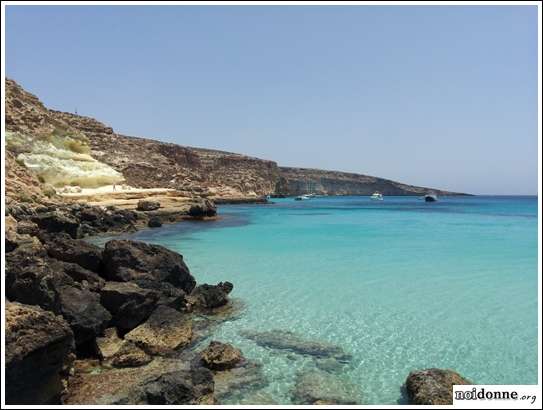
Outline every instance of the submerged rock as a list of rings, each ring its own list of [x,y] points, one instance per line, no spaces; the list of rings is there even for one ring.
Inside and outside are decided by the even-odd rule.
[[[247,331],[241,332],[241,335],[253,341],[263,347],[290,351],[298,354],[312,356],[320,358],[333,358],[340,361],[348,361],[352,357],[344,351],[341,347],[325,342],[319,341],[311,341],[303,339],[302,337],[292,332],[283,330],[273,330],[271,331],[255,332]]]
[[[69,326],[62,318],[35,306],[29,306],[17,303],[7,302],[5,313],[6,317],[5,326],[5,394],[6,404],[52,404],[59,403],[61,394],[64,388],[63,380],[66,376],[73,359],[73,334]]]
[[[192,322],[188,316],[180,312],[166,306],[157,307],[148,320],[125,335],[125,339],[133,343],[148,353],[154,355],[166,355],[171,354],[177,350],[186,346],[191,343],[193,335],[192,326]]]
[[[208,346],[201,353],[201,359],[203,366],[212,370],[225,370],[233,368],[240,363],[243,359],[241,351],[228,344],[223,343],[216,341],[211,341]]]
[[[100,293],[100,300],[102,304],[112,315],[112,324],[123,332],[127,332],[135,328],[149,317],[156,306],[159,296],[158,292],[147,289],[143,289],[134,283],[130,282],[106,282]]]
[[[208,310],[217,308],[226,305],[228,302],[228,294],[233,290],[233,285],[229,282],[221,282],[216,285],[203,284],[196,287],[188,297],[188,301],[192,309],[199,310]]]
[[[292,396],[292,401],[296,404],[305,404],[309,405],[320,404],[335,404],[352,405],[359,404],[359,393],[355,386],[344,380],[330,374],[318,371],[309,371],[298,374]]]
[[[245,396],[248,392],[260,389],[266,386],[269,382],[262,370],[262,365],[252,361],[244,361],[236,367],[223,371],[214,371],[215,391],[215,396],[219,403],[233,397],[241,396]]]
[[[453,405],[453,385],[459,385],[474,384],[453,370],[445,369],[430,368],[429,369],[414,371],[409,374],[406,380],[405,386],[411,404],[420,405]]]
[[[158,245],[152,245],[142,242],[126,240],[113,240],[106,243],[103,253],[103,258],[105,274],[108,279],[114,281],[133,281],[143,279],[161,281],[166,281],[188,293],[192,291],[196,283],[184,261],[182,255],[176,253]]]

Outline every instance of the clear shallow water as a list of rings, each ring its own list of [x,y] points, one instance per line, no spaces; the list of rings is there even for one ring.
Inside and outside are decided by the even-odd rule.
[[[340,375],[358,387],[361,394],[358,399],[366,404],[397,403],[401,398],[401,386],[410,370],[429,367],[453,368],[478,384],[537,384],[537,197],[473,197],[441,198],[438,203],[427,204],[414,197],[388,197],[382,202],[372,202],[366,197],[329,197],[303,201],[276,199],[272,205],[220,206],[222,220],[215,222],[188,222],[137,232],[132,238],[160,244],[182,253],[197,281],[211,283],[228,280],[235,284],[233,297],[243,300],[247,307],[239,319],[224,323],[214,335],[214,339],[230,342],[241,349],[246,357],[260,361],[270,382],[264,391],[280,403],[288,404],[296,375],[299,371],[315,367],[312,359],[260,347],[239,334],[245,330],[292,330],[309,339],[333,342],[354,356]]]

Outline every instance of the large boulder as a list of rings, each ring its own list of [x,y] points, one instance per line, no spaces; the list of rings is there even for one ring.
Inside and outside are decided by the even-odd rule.
[[[50,256],[59,260],[72,263],[76,263],[84,268],[95,272],[99,272],[102,264],[102,250],[98,247],[83,240],[73,239],[67,235],[55,235],[50,238],[44,244]]]
[[[52,233],[64,232],[71,236],[74,239],[79,237],[79,222],[73,216],[57,211],[59,210],[50,212],[40,213],[33,217],[32,221],[38,225],[40,229],[42,229]]]
[[[148,200],[139,200],[137,204],[137,208],[135,208],[139,211],[151,211],[158,210],[160,207],[160,203],[156,201]]]
[[[144,289],[149,289],[158,292],[159,296],[158,305],[165,305],[178,310],[187,310],[187,306],[186,293],[181,289],[176,287],[168,282],[161,282],[153,280],[143,279],[139,279],[132,282]]]
[[[111,319],[111,315],[100,303],[100,296],[99,294],[77,286],[65,286],[58,289],[60,304],[60,312],[69,324],[74,333],[76,345],[80,354],[95,354],[95,338],[103,332]]]
[[[215,204],[211,201],[207,199],[203,199],[203,200],[191,205],[188,212],[189,215],[196,218],[211,217],[216,216],[217,210]]]
[[[232,283],[228,282],[221,282],[216,285],[203,284],[196,287],[192,292],[188,298],[188,301],[192,309],[197,310],[211,310],[226,305],[228,302],[228,294],[232,291],[233,287]]]
[[[294,389],[292,393],[292,400],[295,404],[312,405],[318,404],[337,405],[355,405],[360,403],[360,394],[357,388],[346,380],[330,374],[318,371],[308,371],[299,373],[296,379]]]
[[[145,279],[159,281],[166,281],[188,293],[191,292],[195,285],[195,280],[183,260],[182,255],[169,250],[163,246],[147,244],[143,242],[126,240],[113,240],[106,243],[103,253],[104,272],[107,278],[112,281],[133,281],[141,279]]]
[[[411,404],[418,405],[453,405],[453,385],[459,385],[474,384],[453,370],[447,369],[430,368],[428,369],[413,371],[408,375],[405,385],[408,397]]]
[[[26,404],[30,405],[47,404],[59,404],[61,395],[63,391],[63,380],[67,375],[73,359],[73,334],[69,326],[62,318],[35,306],[30,306],[17,303],[7,302],[5,312],[5,395],[6,404]]]
[[[201,353],[201,361],[203,366],[212,370],[226,370],[237,366],[244,359],[240,350],[230,345],[216,341],[211,341],[208,346]]]
[[[6,255],[6,296],[9,300],[32,305],[38,305],[42,308],[63,316],[72,328],[78,348],[88,343],[92,343],[96,335],[101,333],[111,318],[110,314],[100,303],[100,296],[87,287],[87,282],[78,283],[66,273],[65,269],[75,268],[74,273],[83,268],[77,268],[78,265],[64,263],[40,254],[29,252],[27,248],[22,247]]]
[[[191,320],[184,314],[174,309],[164,306],[159,306],[155,310],[148,319],[148,320],[125,335],[125,340],[130,341],[148,353],[154,355],[166,355],[171,354],[191,343],[193,337],[192,324]]]
[[[159,296],[158,292],[148,289],[143,289],[134,283],[128,282],[107,282],[101,290],[101,303],[113,316],[111,323],[124,333],[132,330],[148,318],[156,306]]]

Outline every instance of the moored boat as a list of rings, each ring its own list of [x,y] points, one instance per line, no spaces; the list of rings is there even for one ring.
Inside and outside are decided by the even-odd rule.
[[[381,201],[383,200],[383,196],[382,194],[378,192],[375,192],[371,195],[370,199],[373,200],[377,200]]]

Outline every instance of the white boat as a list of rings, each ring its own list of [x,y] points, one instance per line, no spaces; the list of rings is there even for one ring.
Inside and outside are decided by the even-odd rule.
[[[374,192],[371,196],[371,200],[377,200],[381,201],[383,200],[383,196],[382,194],[378,192]]]
[[[311,196],[306,194],[307,195],[301,195],[294,198],[294,199],[298,201],[302,200],[306,200],[311,199]]]

